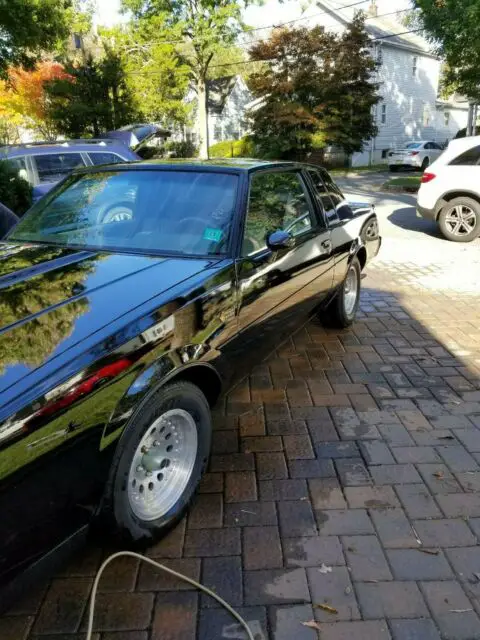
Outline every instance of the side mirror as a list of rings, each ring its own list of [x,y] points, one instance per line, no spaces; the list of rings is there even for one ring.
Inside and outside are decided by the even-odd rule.
[[[278,230],[268,235],[267,240],[267,247],[272,250],[287,249],[294,247],[294,240],[290,233],[286,231],[282,230]]]

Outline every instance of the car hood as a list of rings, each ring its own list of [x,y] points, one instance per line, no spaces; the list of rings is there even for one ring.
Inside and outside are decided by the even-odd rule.
[[[207,268],[213,262],[205,259],[169,258],[80,251],[41,245],[24,245],[0,243],[0,394],[50,361],[129,312]]]

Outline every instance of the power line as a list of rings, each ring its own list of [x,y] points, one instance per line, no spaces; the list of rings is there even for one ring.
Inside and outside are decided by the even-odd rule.
[[[210,65],[210,68],[230,67],[239,65],[273,61],[279,58],[274,58],[258,60],[253,59],[245,60],[241,60],[233,62]],[[370,39],[370,42],[374,42],[376,41],[383,40],[395,37],[423,31],[422,27],[417,29],[409,30],[402,32],[377,37]],[[133,72],[129,75],[156,75],[161,72],[151,71],[153,72]]]
[[[400,10],[380,14],[376,16],[372,16],[365,18],[365,21],[372,20],[392,15],[396,15],[400,13],[404,13],[410,11],[410,9],[406,9]],[[243,48],[244,45],[249,47],[253,45],[262,40],[261,36],[260,38],[254,39],[248,42],[236,44],[239,48]],[[309,16],[304,18],[299,19],[296,21],[307,19],[315,16]],[[289,23],[284,23],[276,26],[279,27]],[[247,35],[251,31],[249,31],[242,35]],[[318,15],[317,13],[313,15]]]

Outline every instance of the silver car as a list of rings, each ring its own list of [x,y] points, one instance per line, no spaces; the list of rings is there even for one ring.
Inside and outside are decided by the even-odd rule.
[[[397,171],[401,168],[407,168],[421,171],[425,171],[427,167],[439,157],[443,151],[442,145],[432,141],[419,141],[410,143],[403,148],[393,151],[388,154],[388,162],[390,171]]]

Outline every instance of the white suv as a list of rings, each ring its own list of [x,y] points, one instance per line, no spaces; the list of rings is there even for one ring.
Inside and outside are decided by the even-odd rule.
[[[422,183],[418,194],[417,211],[419,215],[425,218],[437,221],[440,229],[445,238],[458,242],[469,242],[480,236],[480,136],[453,140],[442,154],[425,172],[422,177]]]

